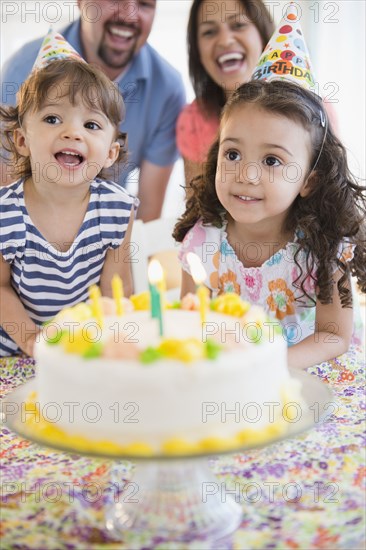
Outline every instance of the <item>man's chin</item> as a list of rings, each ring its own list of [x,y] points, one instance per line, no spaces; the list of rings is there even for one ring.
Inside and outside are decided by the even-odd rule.
[[[98,50],[98,55],[101,60],[106,67],[113,69],[122,71],[126,67],[127,67],[133,58],[135,54],[136,48],[134,47],[127,51],[123,52],[118,52],[109,48],[103,46]]]

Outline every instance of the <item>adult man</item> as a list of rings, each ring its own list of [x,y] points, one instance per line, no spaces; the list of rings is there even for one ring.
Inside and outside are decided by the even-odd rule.
[[[80,18],[61,31],[68,42],[89,62],[97,65],[113,80],[117,82],[125,101],[126,109],[126,117],[120,129],[128,134],[129,159],[118,179],[125,186],[127,175],[139,167],[139,197],[141,202],[138,214],[145,221],[156,218],[160,216],[166,188],[177,153],[175,143],[175,127],[176,119],[185,101],[183,84],[178,72],[174,69],[146,42],[151,30],[156,9],[156,0],[78,0]],[[2,103],[15,104],[15,95],[20,85],[27,77],[36,58],[42,39],[27,44],[12,56],[4,66],[2,81]],[[3,183],[9,182],[9,170],[2,170],[6,173]]]

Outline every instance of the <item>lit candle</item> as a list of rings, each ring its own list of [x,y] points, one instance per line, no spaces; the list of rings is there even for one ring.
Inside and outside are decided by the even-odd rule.
[[[124,298],[123,283],[121,278],[118,274],[114,274],[111,283],[113,296],[116,306],[116,312],[118,316],[122,316],[124,312],[123,307],[123,296]]]
[[[101,293],[99,288],[95,283],[89,287],[89,295],[91,303],[92,314],[95,318],[99,326],[102,327],[103,325],[103,314],[101,300]]]
[[[160,336],[164,335],[163,334],[162,305],[161,302],[161,293],[159,287],[159,282],[161,286],[161,281],[163,281],[163,271],[161,265],[158,261],[154,259],[150,263],[148,267],[148,275],[150,294],[151,310],[151,314],[152,318],[158,319]]]
[[[187,260],[190,267],[192,277],[194,281],[198,287],[196,291],[197,296],[199,300],[200,308],[200,313],[201,321],[203,324],[206,320],[206,313],[208,305],[209,299],[209,291],[207,287],[203,283],[207,277],[206,272],[198,255],[191,252],[187,254]]]
[[[161,280],[157,282],[157,286],[161,294],[161,299],[162,309],[164,310],[166,307],[166,292],[167,288],[165,274],[163,269],[162,271],[162,278]]]

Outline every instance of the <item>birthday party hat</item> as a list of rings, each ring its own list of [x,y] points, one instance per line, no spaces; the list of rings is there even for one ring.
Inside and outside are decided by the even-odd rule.
[[[40,69],[46,66],[50,61],[67,58],[75,58],[81,61],[85,62],[79,54],[66,40],[59,32],[55,31],[51,28],[45,37],[42,44],[32,70]]]
[[[285,15],[281,21],[263,52],[255,69],[252,76],[252,80],[263,80],[268,81],[274,79],[280,79],[289,80],[309,90],[314,91],[315,81],[311,65],[308,51],[299,22],[301,11],[294,2],[290,2]]]

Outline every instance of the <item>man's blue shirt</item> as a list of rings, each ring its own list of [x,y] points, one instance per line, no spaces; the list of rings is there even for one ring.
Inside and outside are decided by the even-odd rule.
[[[126,165],[118,180],[124,185],[128,173],[141,166],[142,162],[146,160],[156,165],[163,166],[172,165],[178,156],[175,139],[175,130],[176,120],[185,102],[185,94],[182,80],[178,72],[149,45],[145,44],[133,59],[128,69],[121,78],[116,80],[125,102],[126,110],[125,119],[121,126],[121,131],[127,132],[129,157]],[[14,105],[16,101],[16,94],[22,82],[28,77],[39,51],[43,38],[28,43],[16,52],[5,64],[2,73],[2,103]],[[80,20],[77,20],[61,31],[66,40],[83,56],[80,38]]]

